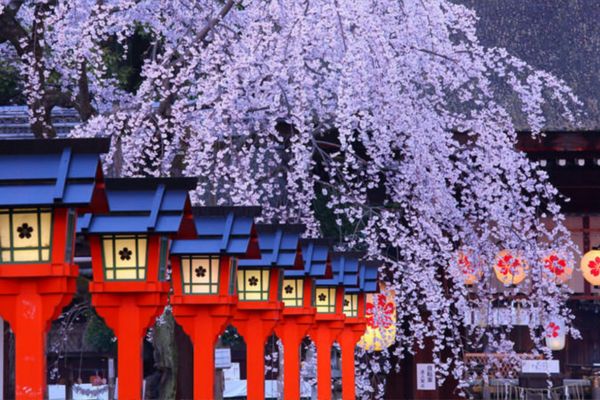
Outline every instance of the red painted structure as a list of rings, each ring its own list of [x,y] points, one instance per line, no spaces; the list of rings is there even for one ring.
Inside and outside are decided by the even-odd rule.
[[[237,303],[234,284],[236,271],[234,257],[253,258],[260,258],[253,218],[261,209],[255,208],[203,207],[194,210],[198,236],[191,240],[178,240],[174,242],[171,251],[172,279],[174,292],[170,299],[174,316],[192,342],[194,350],[194,391],[193,396],[195,400],[215,398],[214,370],[215,366],[215,345],[220,335],[232,320]],[[214,267],[218,268],[218,281],[216,291],[211,290],[211,281],[207,279],[195,284],[192,280],[196,271],[199,278],[209,278]],[[183,261],[190,270],[188,274],[184,274],[182,266]],[[194,285],[199,286],[197,290],[192,289]],[[196,265],[192,265],[192,260],[197,261]],[[210,263],[219,263],[216,267]]]
[[[309,335],[315,344],[317,355],[317,395],[318,399],[330,400],[332,396],[332,390],[331,386],[332,382],[331,365],[331,349],[334,343],[344,329],[345,317],[343,313],[344,288],[341,286],[336,288],[336,306],[335,313],[327,314],[316,313],[315,322],[309,331]]]
[[[117,337],[118,349],[118,399],[142,399],[143,370],[142,357],[143,337],[167,303],[170,286],[165,275],[169,239],[180,237],[193,237],[195,233],[189,198],[186,192],[196,186],[196,179],[119,179],[107,180],[106,187],[110,210],[108,215],[86,215],[82,222],[82,230],[89,238],[92,258],[93,280],[89,287],[93,306]],[[144,245],[137,243],[130,249],[123,247],[117,254],[117,242],[113,241],[113,255],[107,254],[104,240],[112,235],[122,235],[117,237],[139,237]],[[135,266],[135,278],[118,278],[118,273],[126,271],[117,266],[117,259],[130,260],[124,256],[131,256],[140,261]],[[111,273],[114,279],[107,279]],[[113,270],[108,267],[112,262]]]
[[[303,269],[303,264],[299,239],[299,234],[305,228],[300,225],[257,225],[261,255],[261,260],[240,260],[238,264],[238,271],[245,271],[268,270],[269,283],[266,298],[259,300],[239,299],[234,315],[233,324],[246,341],[247,361],[247,399],[252,400],[261,400],[265,398],[265,369],[264,352],[267,338],[273,334],[276,325],[280,321],[283,309],[283,303],[279,298],[280,282],[284,267],[296,269]],[[238,295],[246,283],[237,279]]]
[[[284,271],[285,278],[281,292],[281,298],[285,304],[280,322],[276,326],[275,331],[282,342],[284,349],[284,378],[283,393],[285,399],[297,399],[301,396],[300,373],[300,347],[303,340],[307,335],[315,320],[316,308],[311,304],[315,278],[332,278],[331,263],[329,255],[329,241],[317,239],[308,239],[303,241],[302,249],[304,265],[303,271],[288,270]],[[301,293],[297,293],[299,284],[298,282],[302,282]]]
[[[106,208],[106,200],[103,194],[102,174],[99,162],[99,154],[108,151],[108,140],[85,140],[23,141],[4,141],[0,150],[0,179],[3,184],[0,190],[0,230],[2,234],[0,245],[0,313],[10,324],[15,336],[15,353],[16,371],[15,394],[17,399],[43,399],[46,395],[46,339],[51,323],[70,302],[75,291],[78,268],[73,262],[76,214],[90,208],[101,210]],[[40,255],[37,259],[31,257],[32,253],[24,254],[32,249]],[[49,229],[46,240],[42,238],[45,229]],[[26,243],[17,245],[17,241]]]
[[[332,253],[332,261],[333,279],[320,279],[316,281],[316,287],[313,301],[317,311],[315,322],[310,330],[309,334],[315,345],[317,353],[317,395],[320,400],[329,400],[332,396],[331,351],[334,341],[339,340],[340,334],[344,331],[346,317],[344,313],[344,296],[346,287],[359,287],[358,275],[359,271],[359,263],[358,258],[364,254],[356,252]]]

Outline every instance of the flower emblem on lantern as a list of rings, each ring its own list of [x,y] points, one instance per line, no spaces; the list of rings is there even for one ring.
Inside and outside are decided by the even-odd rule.
[[[392,316],[394,312],[394,304],[387,301],[385,294],[375,294],[372,302],[367,303],[365,314],[367,322],[367,325],[373,328],[389,328],[393,322]]]
[[[595,250],[595,249],[588,252],[582,257],[581,261],[580,266],[584,279],[592,285],[596,286],[600,285],[600,250]]]
[[[323,293],[322,293],[318,296],[318,300],[321,302],[324,302],[327,298],[327,296]]]
[[[207,270],[204,268],[200,266],[195,269],[196,278],[197,277],[205,277]]]
[[[566,342],[566,336],[567,328],[563,318],[554,316],[550,320],[550,322],[546,325],[544,330],[546,346],[554,351],[562,350],[565,346]]]
[[[255,277],[253,276],[248,279],[248,282],[251,287],[252,286],[257,286],[258,282],[258,279]]]
[[[500,252],[496,258],[496,262],[494,266],[495,275],[500,282],[506,285],[516,285],[523,281],[525,277],[525,272],[528,267],[524,261],[519,257],[507,250],[504,250]]]
[[[551,338],[555,338],[559,336],[560,326],[555,323],[556,322],[551,322],[547,325],[546,330],[546,337]]]
[[[119,253],[120,259],[126,261],[126,260],[130,260],[133,252],[126,247],[125,247],[119,251]]]
[[[588,267],[590,271],[591,275],[595,276],[596,277],[600,275],[600,257],[596,257],[588,263]]]
[[[482,270],[475,267],[471,259],[471,252],[467,252],[459,251],[457,257],[457,266],[460,272],[462,273],[465,286],[466,285],[474,285],[480,278],[482,274]]]
[[[284,289],[287,294],[289,294],[293,293],[293,288],[292,286],[288,284]]]
[[[369,350],[380,351],[392,345],[396,339],[396,316],[395,295],[394,291],[381,284],[381,293],[377,294],[371,293],[367,293],[366,302],[365,316],[367,320],[367,324],[365,332],[358,344],[362,348]]]
[[[17,228],[18,236],[22,239],[27,238],[27,239],[31,238],[31,235],[33,231],[33,227],[29,226],[27,223],[23,223],[22,225]]]
[[[552,253],[543,260],[544,268],[547,271],[551,278],[555,279],[557,283],[563,283],[567,281],[571,277],[573,268],[569,267],[566,260],[555,253]],[[598,272],[600,273],[600,264]]]

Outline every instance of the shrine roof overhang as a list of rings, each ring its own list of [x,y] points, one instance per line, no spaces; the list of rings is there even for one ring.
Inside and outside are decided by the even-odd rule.
[[[382,263],[383,262],[372,260],[362,260],[359,264],[359,282],[358,287],[349,287],[346,291],[349,293],[374,293],[379,290],[378,279],[378,270]]]
[[[317,238],[301,239],[302,253],[305,268],[297,270],[285,270],[285,277],[290,278],[296,278],[309,276],[315,278],[332,278],[331,254],[331,241],[327,239]]]
[[[238,269],[271,268],[281,268],[302,270],[304,266],[300,241],[300,235],[305,229],[304,225],[298,224],[257,224],[256,227],[258,235],[258,245],[260,249],[261,257],[254,259],[240,259],[238,262]]]
[[[254,221],[254,217],[260,214],[260,207],[194,207],[193,212],[197,236],[192,239],[179,239],[174,241],[170,251],[172,255],[211,255],[224,254],[237,257],[254,258],[260,257],[260,252],[257,233]]]
[[[333,277],[330,279],[317,279],[315,283],[318,286],[333,286],[358,287],[359,283],[359,259],[364,256],[364,252],[334,252],[331,257]]]
[[[145,233],[168,234],[184,234],[188,237],[196,234],[195,230],[188,191],[196,187],[197,178],[120,178],[106,180],[106,190],[109,206],[109,212],[104,214],[96,213],[88,213],[78,219],[78,232],[89,234],[138,234]]]
[[[86,207],[93,203],[104,209],[106,202],[103,191],[96,185],[104,180],[100,162],[100,154],[107,152],[110,144],[109,139],[54,139],[52,140],[0,140],[0,207],[50,207],[54,206],[71,207]]]

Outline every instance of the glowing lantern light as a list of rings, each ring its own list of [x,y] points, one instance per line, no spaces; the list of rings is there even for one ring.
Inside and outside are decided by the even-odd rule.
[[[600,285],[600,250],[593,250],[588,252],[582,257],[580,265],[584,279],[592,285],[596,286]]]
[[[366,297],[366,310],[365,314],[367,321],[367,325],[365,333],[357,344],[362,348],[368,350],[381,351],[389,347],[394,343],[396,336],[396,316],[395,295],[394,291],[383,288],[381,293],[368,293]]]
[[[554,351],[558,351],[564,349],[566,340],[566,327],[562,319],[554,319],[546,325],[545,330],[545,339],[547,347]]]
[[[494,266],[495,275],[500,282],[506,285],[517,285],[525,279],[528,267],[524,260],[514,255],[509,251],[503,249],[496,258],[496,262]]]
[[[482,270],[474,266],[470,258],[470,253],[463,252],[459,252],[457,258],[458,258],[457,262],[459,270],[463,274],[464,284],[468,286],[471,286],[478,282],[482,275]]]
[[[573,268],[569,267],[566,260],[554,253],[552,253],[543,260],[544,264],[544,268],[549,278],[554,279],[556,283],[563,283],[570,279],[572,275]]]

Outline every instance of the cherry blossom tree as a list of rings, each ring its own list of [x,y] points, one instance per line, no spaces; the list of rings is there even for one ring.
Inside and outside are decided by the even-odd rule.
[[[448,0],[267,1],[151,0],[0,0],[0,53],[18,68],[24,81],[33,131],[40,136],[54,136],[49,113],[57,105],[76,108],[83,122],[73,133],[76,137],[112,136],[112,150],[105,160],[107,171],[132,176],[165,176],[177,174],[201,177],[192,199],[197,204],[262,205],[264,221],[304,222],[308,236],[336,232],[340,248],[365,249],[370,257],[385,260],[380,276],[396,292],[398,339],[386,356],[365,357],[359,382],[365,396],[382,396],[381,387],[369,387],[368,374],[396,367],[404,355],[428,344],[440,380],[452,375],[465,386],[470,370],[462,358],[468,350],[515,354],[510,336],[511,324],[493,323],[494,305],[519,302],[535,316],[529,322],[534,351],[551,355],[544,342],[544,322],[557,316],[568,322],[573,318],[565,304],[569,291],[549,274],[543,260],[552,252],[572,265],[575,254],[557,202],[558,195],[542,168],[515,149],[517,126],[522,123],[537,136],[546,123],[545,110],[551,109],[568,123],[575,121],[578,101],[564,83],[500,49],[482,47],[476,36],[477,17],[472,10]],[[123,59],[128,55],[128,40],[139,31],[151,39],[143,58],[139,87],[125,91],[107,62],[106,43],[118,43]],[[498,252],[507,248],[527,266],[525,281],[517,285],[498,285],[492,267]],[[459,259],[466,254],[477,275],[473,289],[465,286]],[[465,316],[477,314],[477,323],[469,323]]]

